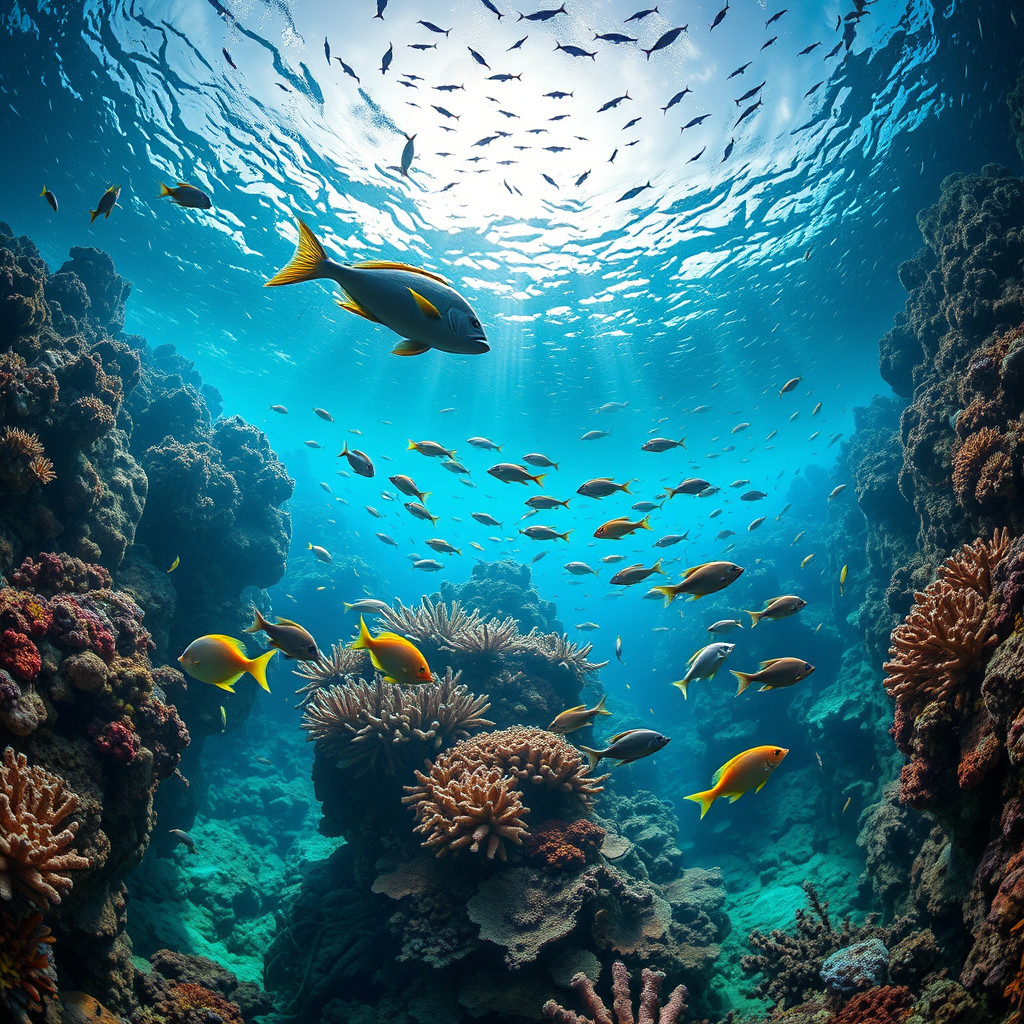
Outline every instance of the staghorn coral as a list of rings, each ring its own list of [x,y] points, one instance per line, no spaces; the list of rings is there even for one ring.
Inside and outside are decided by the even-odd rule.
[[[882,666],[887,675],[885,686],[887,693],[898,701],[909,699],[947,701],[960,710],[968,696],[965,687],[973,671],[979,669],[982,656],[993,648],[997,640],[987,602],[992,588],[992,572],[1006,552],[1009,542],[1008,532],[995,530],[991,542],[978,541],[947,559],[940,568],[938,578],[923,591],[915,594],[915,605],[902,624],[894,630],[891,639],[890,660]]]
[[[30,1015],[42,1012],[45,1002],[56,998],[56,974],[53,964],[52,946],[54,938],[42,923],[42,914],[34,913],[17,922],[0,910],[0,1010],[3,1014],[3,1020],[18,1024],[30,1024]]]
[[[615,1024],[669,1024],[677,1024],[685,1010],[688,992],[685,986],[679,985],[673,990],[664,1006],[659,1007],[660,988],[665,976],[662,972],[644,968],[642,972],[642,985],[635,1017],[629,988],[630,976],[624,963],[617,960],[612,966],[613,983],[612,988],[613,1002],[611,1010],[615,1012]],[[570,985],[581,1001],[587,1016],[579,1015],[550,999],[541,1010],[546,1018],[558,1024],[612,1024],[611,1012],[598,995],[590,978],[582,971],[571,978]]]
[[[77,821],[64,822],[78,807],[79,797],[65,787],[63,780],[39,766],[28,767],[27,758],[9,747],[4,750],[0,773],[0,899],[12,900],[16,888],[45,910],[52,903],[58,904],[74,885],[70,873],[91,866],[90,860],[71,850],[79,825]]]
[[[302,725],[310,740],[322,744],[326,753],[338,759],[339,767],[356,768],[357,774],[380,773],[392,774],[411,763],[421,763],[423,759],[493,723],[482,717],[489,707],[488,698],[474,696],[449,669],[443,678],[412,688],[401,687],[385,682],[378,676],[373,684],[362,680],[313,691],[305,707]]]

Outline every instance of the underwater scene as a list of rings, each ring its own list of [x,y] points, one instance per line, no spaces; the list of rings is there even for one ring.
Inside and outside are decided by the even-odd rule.
[[[2,1024],[1024,1024],[1024,3],[989,0],[623,0],[9,0],[0,6],[0,983]]]

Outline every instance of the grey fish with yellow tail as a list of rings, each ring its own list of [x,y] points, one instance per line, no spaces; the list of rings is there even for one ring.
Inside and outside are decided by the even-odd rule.
[[[159,198],[170,197],[175,205],[187,208],[205,210],[212,208],[212,201],[209,195],[199,188],[184,182],[179,182],[172,188],[161,182]]]
[[[785,595],[766,600],[764,608],[760,611],[745,610],[752,618],[751,628],[755,627],[761,619],[775,620],[787,617],[797,613],[806,606],[806,601],[795,595]]]
[[[264,285],[270,287],[320,279],[332,279],[342,288],[346,298],[337,302],[343,309],[389,328],[404,339],[392,350],[395,355],[414,356],[432,349],[458,354],[480,354],[490,350],[479,318],[467,301],[442,277],[432,272],[398,262],[373,260],[350,265],[338,263],[330,259],[310,228],[300,220],[298,245],[292,260]]]
[[[561,734],[567,734],[590,725],[598,715],[608,715],[612,714],[605,709],[605,696],[602,696],[595,708],[587,709],[585,704],[565,710],[558,714],[548,728],[549,731]]]
[[[735,670],[730,670],[739,682],[736,696],[740,695],[753,683],[760,683],[759,691],[764,691],[791,686],[807,677],[815,671],[815,667],[802,659],[789,657],[761,661],[757,673],[746,673]]]
[[[600,760],[606,757],[616,759],[616,764],[620,765],[632,762],[655,753],[664,747],[671,739],[653,730],[643,729],[632,729],[611,737],[607,746],[602,751],[581,745],[580,749],[587,755],[592,771],[596,767]]]
[[[744,570],[742,567],[727,561],[713,561],[688,569],[681,583],[655,587],[665,598],[665,606],[671,604],[674,599],[682,594],[687,594],[692,601],[724,589],[737,580]]]
[[[673,682],[672,685],[680,689],[685,700],[688,696],[688,684],[695,679],[713,679],[719,669],[735,648],[735,644],[724,642],[715,642],[705,646],[694,653],[689,660],[688,670],[683,679]]]
[[[121,187],[121,185],[109,187],[101,197],[95,210],[90,211],[90,223],[91,225],[98,216],[103,215],[105,219],[109,217],[111,211],[117,203]]]
[[[285,658],[303,661],[319,661],[320,654],[315,640],[305,628],[290,619],[278,617],[276,624],[269,622],[256,607],[252,607],[253,623],[242,631],[248,633],[265,632],[269,639],[270,646],[279,650]]]

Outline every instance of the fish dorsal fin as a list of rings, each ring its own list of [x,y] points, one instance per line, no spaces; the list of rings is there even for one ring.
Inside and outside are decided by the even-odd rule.
[[[419,293],[410,287],[409,291],[421,312],[430,319],[437,320],[441,319],[441,314],[431,302]]]
[[[391,631],[386,631],[378,634],[374,639],[378,643],[382,640],[395,641],[399,641],[403,644],[407,644],[410,642],[407,639]]]
[[[450,282],[443,277],[433,272],[400,262],[372,260],[361,262],[353,265],[356,269],[375,270],[398,270],[420,275],[450,287]]]
[[[684,573],[684,578],[688,578],[702,568],[708,563],[702,563],[701,565],[695,566],[687,569]]]
[[[247,656],[244,645],[238,639],[222,634],[211,634],[208,638],[222,642],[247,658]]]
[[[775,659],[770,659],[760,662],[760,669],[763,670],[777,663],[784,659],[778,658],[773,658]]]
[[[353,301],[349,300],[344,301],[336,298],[336,302],[342,309],[355,314],[375,323],[382,322],[376,317],[357,303]]]
[[[565,710],[561,714],[567,714],[573,712],[577,712],[585,709],[585,704],[581,704],[581,705],[571,708]]]
[[[181,181],[176,182],[176,187],[179,187],[196,188],[189,183]]]
[[[302,628],[299,624],[292,620],[279,616],[277,619],[276,625],[281,625],[290,626],[298,628]]]
[[[688,665],[692,665],[701,652],[704,648],[698,648],[688,659]]]
[[[630,729],[609,738],[609,744],[614,743],[638,731],[637,729]]]

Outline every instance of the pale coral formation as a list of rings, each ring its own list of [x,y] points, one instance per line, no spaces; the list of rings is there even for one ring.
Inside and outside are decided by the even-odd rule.
[[[642,969],[642,985],[635,1016],[629,988],[630,976],[624,963],[617,961],[612,966],[613,983],[612,987],[613,1003],[610,1011],[596,992],[593,983],[584,972],[577,973],[571,980],[570,985],[583,1004],[585,1016],[569,1010],[550,999],[543,1007],[544,1016],[558,1024],[612,1024],[611,1011],[615,1012],[615,1024],[669,1024],[677,1024],[687,1007],[688,992],[685,986],[679,985],[673,990],[664,1006],[659,1005],[660,987],[665,977],[664,973],[646,968]]]
[[[300,707],[308,703],[317,692],[333,683],[339,683],[356,680],[368,665],[368,656],[364,650],[354,650],[343,642],[334,643],[329,654],[321,654],[319,660],[302,661],[292,672],[304,683],[296,692],[300,697]]]
[[[0,771],[0,899],[11,900],[16,889],[45,910],[52,903],[58,904],[73,886],[73,872],[90,866],[90,861],[72,850],[79,822],[66,820],[78,807],[78,796],[65,787],[63,780],[39,766],[29,767],[26,757],[9,747],[4,750]]]

